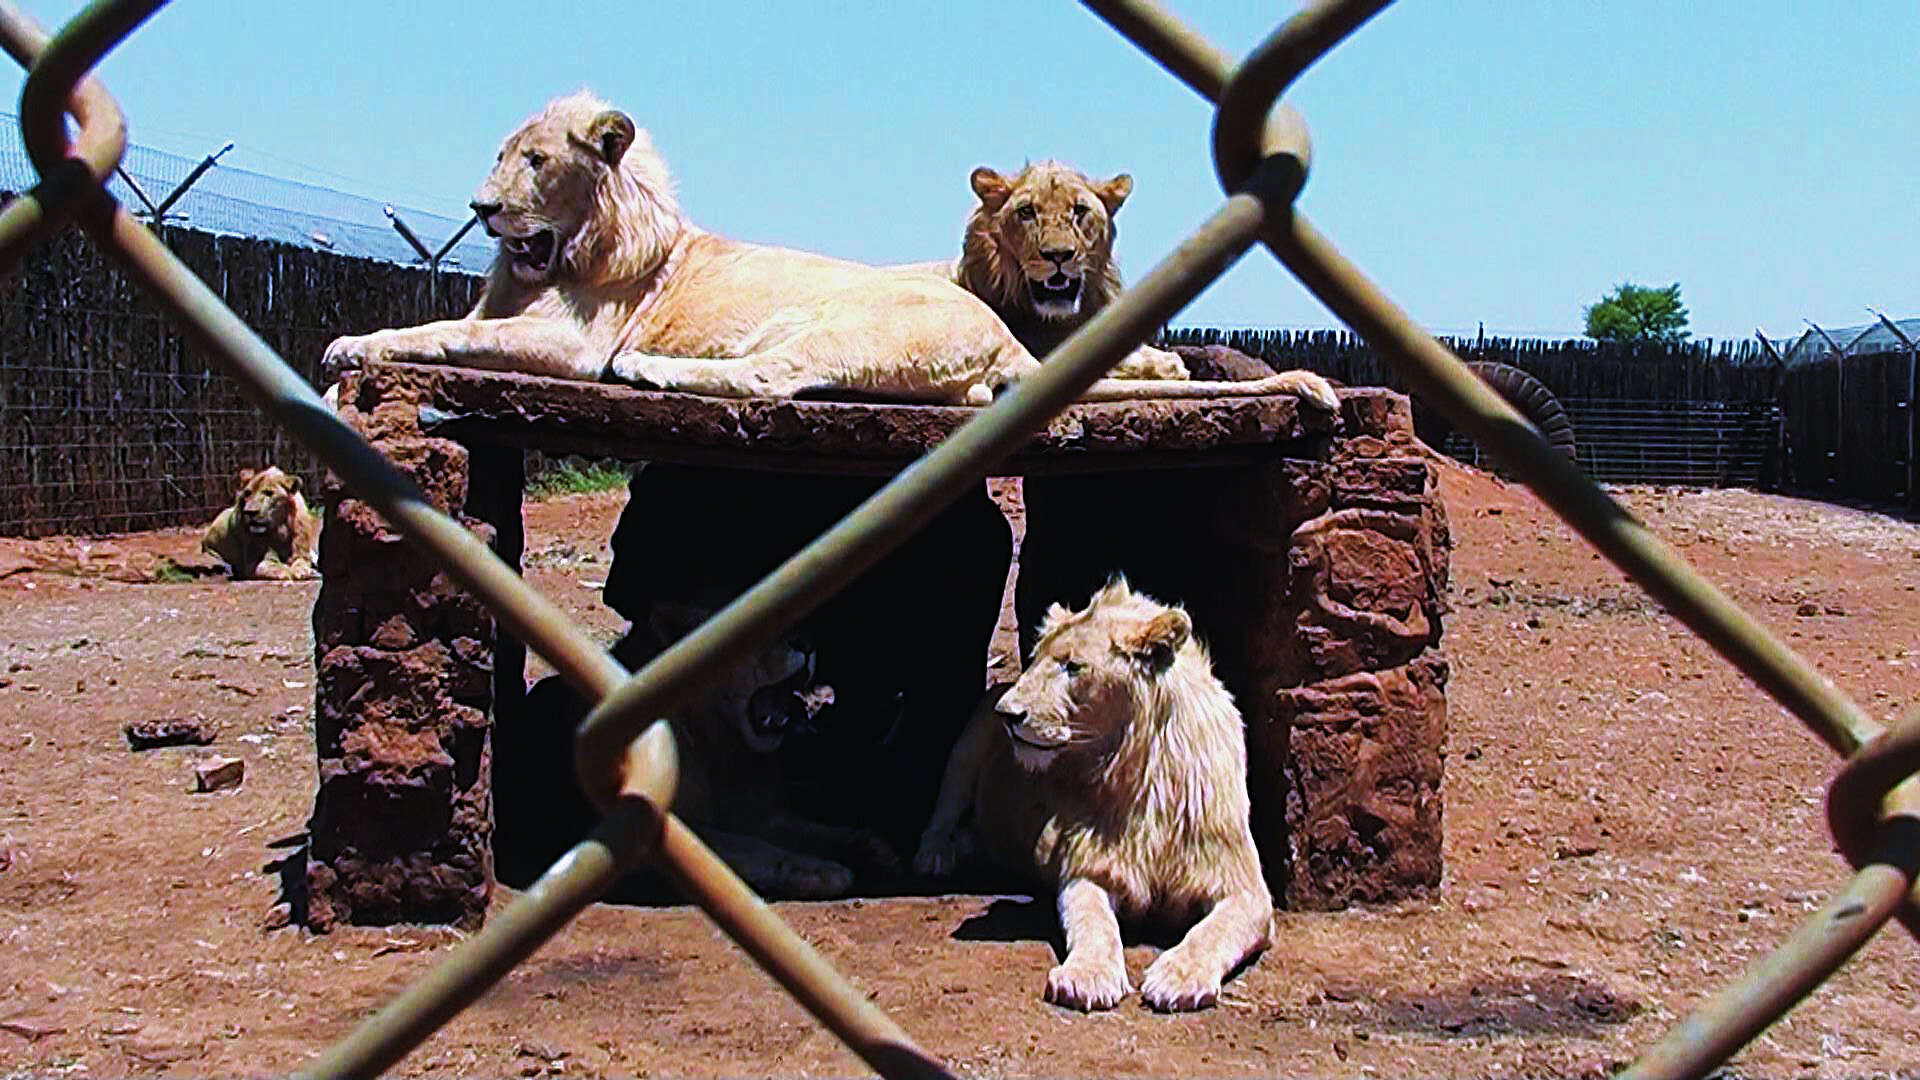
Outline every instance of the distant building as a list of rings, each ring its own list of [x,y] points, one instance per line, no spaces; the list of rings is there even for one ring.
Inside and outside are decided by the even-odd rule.
[[[1807,363],[1833,355],[1836,351],[1828,338],[1838,345],[1840,355],[1849,356],[1899,350],[1906,347],[1899,335],[1904,335],[1908,341],[1920,342],[1920,317],[1891,320],[1899,332],[1898,336],[1881,321],[1847,327],[1822,327],[1824,335],[1810,328],[1793,340],[1783,353],[1787,364]]]

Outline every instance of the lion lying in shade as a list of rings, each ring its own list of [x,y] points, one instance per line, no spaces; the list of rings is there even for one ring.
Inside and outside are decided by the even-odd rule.
[[[920,873],[947,874],[976,844],[997,863],[1056,889],[1068,954],[1048,975],[1045,999],[1080,1010],[1111,1009],[1132,989],[1122,951],[1120,921],[1155,918],[1192,923],[1183,940],[1148,967],[1139,985],[1144,1002],[1158,1010],[1198,1009],[1215,1002],[1224,977],[1269,944],[1272,906],[1250,829],[1242,719],[1181,608],[1169,608],[1115,580],[1078,613],[1051,606],[1027,670],[997,701],[990,696],[957,743],[914,862]],[[970,807],[974,817],[970,830],[961,824]]]
[[[204,531],[201,549],[219,558],[229,567],[233,579],[303,580],[317,578],[317,545],[321,522],[304,501],[301,479],[272,465],[260,471],[244,470],[239,474],[240,486],[234,500]]]
[[[443,363],[586,380],[610,378],[646,387],[724,397],[775,397],[850,394],[909,402],[984,405],[1017,380],[1038,370],[1040,364],[983,302],[950,282],[796,251],[732,241],[697,228],[681,213],[665,163],[629,117],[584,92],[554,101],[510,135],[472,207],[500,247],[482,298],[468,318],[335,339],[323,363],[332,374],[374,360]],[[1223,384],[1178,380],[1100,380],[1084,396],[1092,400],[1292,394],[1329,411],[1338,407],[1331,386],[1311,372],[1286,372],[1264,380]]]

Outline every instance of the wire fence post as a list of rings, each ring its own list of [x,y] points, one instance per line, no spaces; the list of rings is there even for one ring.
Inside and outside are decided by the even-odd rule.
[[[1776,427],[1774,453],[1775,457],[1774,474],[1775,490],[1785,490],[1789,485],[1788,481],[1791,465],[1788,406],[1783,397],[1787,367],[1783,352],[1757,327],[1755,337],[1772,363],[1772,377],[1771,396],[1779,423]]]
[[[1845,356],[1843,348],[1821,327],[1810,320],[1803,319],[1828,345],[1834,357],[1836,385],[1835,424],[1834,447],[1827,453],[1830,463],[1829,484],[1839,484],[1844,466],[1844,452],[1846,448],[1845,413]]]
[[[206,155],[157,205],[129,172],[121,165],[116,165],[115,170],[122,180],[146,208],[145,215],[153,227],[158,228],[164,226],[168,211],[219,159],[234,148],[235,144],[229,141],[218,150]],[[173,215],[177,218],[184,219],[184,215]]]
[[[428,319],[437,319],[443,317],[440,309],[440,262],[479,221],[478,215],[469,216],[456,232],[436,251],[428,249],[390,203],[382,206],[383,213],[397,233],[416,251],[421,259],[426,262],[429,270],[429,312],[424,316]]]
[[[1897,405],[1905,413],[1906,443],[1905,463],[1906,475],[1906,487],[1905,496],[1909,510],[1920,509],[1920,484],[1916,484],[1916,411],[1915,403],[1916,381],[1916,368],[1920,366],[1920,345],[1910,338],[1884,313],[1870,307],[1868,309],[1906,349],[1908,354],[1908,376],[1906,398]]]

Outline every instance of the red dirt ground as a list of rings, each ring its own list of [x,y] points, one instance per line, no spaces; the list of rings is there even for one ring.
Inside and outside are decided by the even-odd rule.
[[[1822,798],[1834,756],[1634,590],[1519,488],[1453,468],[1444,482],[1458,542],[1447,636],[1453,661],[1445,884],[1439,901],[1348,913],[1281,915],[1278,943],[1205,1013],[1167,1017],[1128,1001],[1112,1013],[1081,1017],[1039,1000],[1051,954],[1045,907],[981,896],[779,904],[780,912],[930,1049],[965,1074],[1322,1074],[1404,1076],[1591,1074],[1629,1056],[1785,936],[1845,874],[1824,832]],[[276,1074],[296,1067],[442,958],[457,936],[437,929],[345,929],[323,937],[263,928],[280,891],[273,866],[303,829],[314,788],[309,615],[316,584],[144,583],[162,555],[192,565],[193,532],[174,530],[99,541],[0,542],[0,1074]],[[402,1074],[847,1074],[858,1064],[693,910],[596,907],[395,1070]],[[1920,699],[1920,526],[1801,500],[1746,493],[1627,489],[1622,496],[1709,575],[1877,714],[1888,718]],[[1736,1061],[1739,1074],[1849,1076],[1913,1069],[1920,1060],[1916,944],[1895,928]],[[539,586],[608,636],[619,627],[596,603],[619,495],[565,498],[529,508],[528,573]],[[220,727],[212,747],[128,752],[125,723],[199,713]],[[189,792],[192,763],[217,752],[246,760],[245,784],[215,795]],[[1153,950],[1128,951],[1136,979]]]

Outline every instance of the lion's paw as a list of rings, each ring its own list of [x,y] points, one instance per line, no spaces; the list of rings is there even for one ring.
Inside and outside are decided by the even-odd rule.
[[[1303,370],[1283,372],[1275,377],[1282,391],[1299,397],[1327,411],[1337,413],[1339,409],[1339,399],[1333,386],[1327,379],[1315,373]]]
[[[359,370],[369,363],[375,363],[390,359],[390,351],[382,337],[382,332],[377,331],[369,335],[345,336],[334,339],[327,347],[321,361],[320,372],[324,380],[334,381],[346,373]]]
[[[832,899],[846,895],[854,885],[854,874],[849,868],[829,860],[795,855],[781,859],[773,865],[742,874],[756,891],[766,895],[807,900]]]
[[[855,831],[846,847],[846,856],[865,868],[887,871],[896,870],[900,865],[899,855],[883,837],[870,830],[860,829]]]
[[[1197,962],[1193,955],[1177,948],[1165,953],[1149,967],[1143,977],[1141,988],[1143,1002],[1155,1010],[1166,1012],[1199,1010],[1211,1006],[1217,1001],[1220,989],[1220,976],[1208,965]]]
[[[917,873],[928,876],[938,877],[950,875],[958,868],[967,845],[963,833],[957,831],[924,832],[912,864]]]
[[[1115,1007],[1132,989],[1123,964],[1117,960],[1110,965],[1079,962],[1071,958],[1049,971],[1044,998],[1051,1003],[1084,1011],[1106,1010]]]
[[[643,353],[624,353],[614,357],[608,364],[607,372],[615,380],[644,389],[663,389],[670,385],[672,373],[666,369],[670,359]]]

